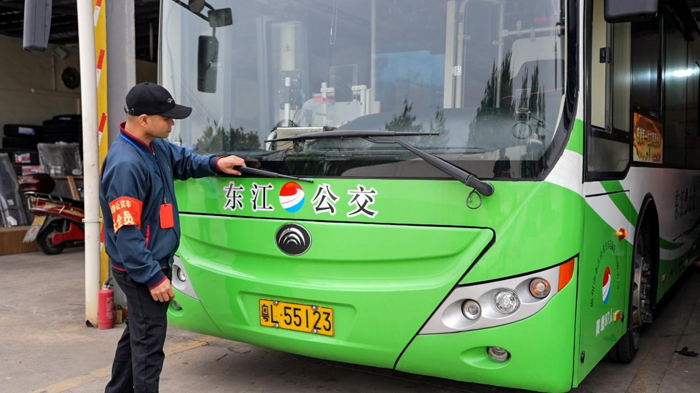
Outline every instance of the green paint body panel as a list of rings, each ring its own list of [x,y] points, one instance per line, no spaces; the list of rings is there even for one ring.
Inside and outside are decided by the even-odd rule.
[[[700,239],[697,239],[692,247],[680,257],[673,260],[661,260],[659,266],[657,285],[656,302],[660,301],[673,286],[682,276],[690,266],[698,257],[700,254]],[[674,245],[673,248],[668,248],[672,250],[679,248]],[[665,275],[666,280],[663,279]]]
[[[604,181],[600,183],[609,194],[606,196],[611,199],[618,209],[627,219],[632,226],[636,226],[638,218],[638,214],[629,197],[629,192],[623,188],[619,181]]]
[[[465,203],[471,189],[452,180],[316,179],[314,184],[299,182],[305,193],[305,203],[296,214],[283,209],[277,197],[286,180],[214,177],[176,183],[183,237],[178,252],[200,302],[178,292],[182,310],[169,309],[169,322],[176,327],[304,355],[374,366],[399,369],[428,375],[499,385],[497,367],[482,377],[460,371],[466,366],[461,355],[454,358],[447,353],[466,354],[477,370],[495,363],[470,349],[474,339],[483,346],[499,337],[509,337],[507,344],[516,352],[508,363],[521,377],[532,372],[522,357],[535,342],[515,344],[539,326],[551,326],[539,334],[557,342],[536,347],[543,354],[557,348],[556,371],[530,387],[564,392],[572,386],[576,290],[575,279],[538,314],[510,325],[470,332],[425,336],[416,334],[455,285],[463,285],[519,275],[557,265],[581,253],[584,201],[577,192],[543,181],[492,182],[496,192],[477,209],[469,209]],[[332,307],[335,313],[335,337],[327,337],[260,326],[258,302],[261,298]],[[284,224],[293,222],[305,226],[312,235],[312,247],[304,255],[293,257],[283,254],[275,245],[275,232]],[[378,213],[372,218],[363,215],[347,216],[354,209],[349,192],[360,185],[378,192],[370,209]],[[312,198],[320,184],[328,184],[339,198],[336,215],[314,212]],[[254,211],[250,191],[254,184],[272,184],[268,199],[275,211]],[[243,208],[225,209],[227,186],[244,186]],[[415,366],[417,360],[436,357],[434,366],[421,368]],[[580,149],[581,141],[569,142],[569,146]],[[514,377],[506,386],[521,386]],[[448,353],[434,348],[449,348]]]
[[[274,245],[275,232],[287,221],[182,215],[183,235],[179,254],[201,301],[207,312],[227,338],[311,356],[391,368],[400,353],[440,302],[494,237],[488,229],[351,224],[308,222],[303,224],[312,235],[312,246],[307,253],[293,258],[284,254]],[[334,308],[336,336],[326,337],[259,326],[259,299],[269,299]],[[220,234],[211,238],[210,233]]]
[[[661,259],[659,263],[657,276],[655,301],[659,302],[678,280],[691,264],[700,254],[698,247],[700,244],[700,238],[697,238],[693,246],[680,257],[672,260]],[[637,229],[639,214],[634,207],[629,196],[629,190],[625,190],[619,181],[604,181],[600,183],[609,194],[600,197],[609,197],[618,209],[627,219],[632,228]],[[671,251],[684,247],[685,243],[679,243],[659,237],[659,249]],[[588,229],[585,234],[588,235]],[[597,214],[593,214],[600,218]]]
[[[310,202],[318,184],[300,183],[308,199],[298,213],[289,213],[281,208],[276,193],[269,195],[274,212],[253,212],[248,195],[242,211],[223,210],[226,201],[224,189],[231,180],[249,190],[253,183],[266,184],[268,179],[207,178],[177,183],[183,237],[178,253],[201,302],[182,303],[182,313],[170,312],[170,324],[187,329],[303,355],[380,367],[393,368],[408,344],[455,285],[504,278],[550,267],[565,261],[581,251],[583,199],[573,191],[545,182],[493,182],[497,193],[483,200],[482,208],[471,210],[464,204],[470,189],[453,181],[429,180],[377,180],[323,179],[340,199],[337,214],[315,214]],[[335,310],[335,337],[327,337],[260,326],[258,302],[262,298],[331,307]],[[568,343],[568,370],[550,386],[571,386],[575,289],[574,281],[541,313],[547,322],[556,315],[568,324],[557,339]],[[311,232],[312,246],[308,252],[298,257],[288,256],[279,251],[274,242],[276,232],[284,223],[300,223]],[[348,192],[359,184],[376,189],[375,218],[346,216],[351,211]],[[435,356],[438,351],[419,349],[423,336],[419,336],[407,349],[407,353]],[[458,375],[448,371],[449,357],[444,357],[443,372],[426,370],[414,372],[452,378]],[[496,333],[495,328],[463,333],[458,336],[477,335],[481,341]],[[508,326],[506,330],[515,332],[522,323],[533,328],[536,316]],[[457,335],[445,334],[431,340],[443,340],[448,347]],[[270,182],[277,191],[286,182],[272,178]]]
[[[168,310],[168,320],[169,324],[187,330],[218,337],[225,337],[225,335],[217,326],[203,307],[199,301],[179,291],[173,287],[176,297],[176,301],[181,306],[180,310],[175,310],[171,304]]]
[[[577,119],[574,124],[566,148],[568,150],[582,155],[583,153],[584,140],[583,135],[583,122]]]
[[[230,183],[228,178],[207,178],[176,183],[180,210],[183,214],[183,244],[187,244],[185,236],[193,231],[184,217],[189,213],[200,214],[216,214],[260,222],[259,218],[281,220],[275,230],[285,222],[323,221],[328,222],[387,224],[437,227],[441,226],[483,228],[493,229],[498,240],[482,258],[484,262],[476,264],[460,284],[474,283],[512,276],[546,268],[571,258],[581,251],[583,199],[572,191],[547,182],[492,182],[496,190],[493,196],[484,199],[481,208],[474,210],[468,209],[465,203],[470,189],[455,181],[429,180],[369,180],[323,179],[341,199],[336,215],[314,213],[309,201],[320,181],[314,184],[300,183],[308,198],[298,213],[285,212],[278,204],[273,212],[253,212],[249,198],[245,200],[244,209],[238,213],[222,209],[226,202],[224,188]],[[377,190],[376,203],[370,207],[378,212],[373,220],[364,216],[349,218],[346,214],[354,209],[346,203],[350,200],[347,191],[356,188],[359,183]],[[273,243],[274,233],[260,233],[266,248],[278,252]],[[269,183],[260,179],[235,179],[235,184],[249,190],[253,181]],[[276,192],[286,182],[273,179],[269,181]],[[232,246],[212,236],[212,242],[228,247]],[[341,245],[346,238],[340,237],[328,241]],[[381,234],[382,238],[392,238],[394,234],[388,231]],[[209,238],[208,232],[203,232],[199,238]],[[223,227],[218,227],[216,233],[223,235]]]
[[[494,214],[486,225],[494,228],[498,240],[460,283],[464,285],[493,280],[498,278],[514,276],[545,268],[567,260],[581,251],[583,219],[582,215],[584,201],[579,195],[570,190],[546,182],[532,183],[519,182],[502,184],[509,186],[508,195],[499,195],[503,203],[499,210],[500,215]]]
[[[628,239],[619,240],[616,235],[618,228],[613,228],[607,223],[587,204],[585,208],[585,238],[580,260],[578,280],[579,286],[577,316],[580,332],[577,342],[577,360],[585,351],[585,362],[576,362],[576,384],[581,382],[624,334],[627,328],[629,300],[629,286],[632,270],[632,246]],[[609,298],[605,299],[603,290],[606,268],[610,269]],[[617,311],[625,316],[617,321],[611,320]],[[603,195],[588,198],[609,198],[613,195],[626,195],[626,192],[621,194]]]
[[[674,243],[669,241],[662,238],[660,238],[660,247],[667,250],[675,250],[681,248],[683,245],[683,243]]]
[[[574,279],[562,291],[557,294],[543,310],[529,318],[513,323],[492,328],[460,333],[444,334],[420,335],[413,341],[401,358],[397,366],[398,370],[414,373],[436,375],[456,380],[469,381],[485,384],[551,392],[565,392],[571,390],[574,359],[574,347],[572,343],[576,326],[575,313],[577,290]],[[510,359],[503,363],[495,363],[487,355],[487,346],[499,346],[507,349],[511,354]]]
[[[609,198],[634,229],[638,217],[627,192],[619,182],[601,182],[608,194],[586,198],[565,187],[544,181],[492,182],[496,192],[477,209],[469,209],[464,202],[472,189],[452,180],[366,179],[333,178],[316,180],[313,184],[299,182],[306,196],[301,209],[294,213],[284,210],[277,196],[286,180],[214,177],[176,183],[183,237],[178,252],[199,300],[177,293],[182,310],[169,309],[169,323],[185,329],[308,356],[381,367],[465,381],[546,391],[565,391],[577,386],[625,332],[627,320],[610,321],[617,310],[627,317],[632,251],[630,239],[619,241],[616,231],[590,206],[591,198]],[[573,280],[539,312],[521,321],[486,329],[456,333],[418,335],[420,329],[455,286],[487,282],[549,268],[577,256]],[[260,298],[331,307],[335,313],[335,337],[260,327],[258,302]],[[286,223],[302,224],[311,234],[312,246],[304,255],[293,257],[283,253],[275,246],[276,231]],[[313,199],[320,185],[328,185],[338,198],[335,214],[314,212]],[[375,216],[353,215],[352,192],[360,186],[377,192],[368,208],[376,212]],[[275,210],[254,212],[253,186],[271,184],[267,202]],[[583,145],[583,124],[577,121],[566,149],[580,155]],[[496,363],[486,356],[486,346],[503,346],[513,354],[506,363]],[[231,186],[244,187],[242,205],[231,211],[226,197]],[[689,254],[677,261],[662,261],[660,275],[690,261]],[[610,268],[610,297],[604,302],[602,281],[606,266]],[[678,273],[659,286],[659,299],[678,277]],[[662,248],[675,249],[683,245],[660,239]]]

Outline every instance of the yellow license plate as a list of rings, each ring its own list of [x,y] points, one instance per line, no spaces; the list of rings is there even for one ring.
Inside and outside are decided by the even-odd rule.
[[[334,336],[334,322],[333,309],[328,307],[315,306],[262,299],[259,300],[260,314],[260,326],[277,328],[330,336]]]

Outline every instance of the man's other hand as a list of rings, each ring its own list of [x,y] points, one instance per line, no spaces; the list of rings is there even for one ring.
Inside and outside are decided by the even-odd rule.
[[[150,291],[152,296],[155,301],[162,302],[166,302],[170,300],[170,299],[174,299],[175,295],[172,289],[170,280],[166,278],[163,282],[151,290]]]
[[[218,160],[217,163],[219,170],[227,174],[237,175],[241,175],[241,173],[233,168],[237,166],[245,167],[246,165],[243,159],[234,155],[230,155],[232,156],[223,157]]]

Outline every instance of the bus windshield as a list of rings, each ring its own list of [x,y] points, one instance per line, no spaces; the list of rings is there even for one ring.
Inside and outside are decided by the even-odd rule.
[[[566,32],[562,0],[358,0],[352,1],[286,0],[207,1],[216,10],[230,9],[231,21],[223,26],[206,21],[207,7],[197,14],[174,1],[163,1],[161,61],[161,81],[179,103],[194,107],[191,117],[177,123],[170,140],[204,153],[238,155],[246,158],[248,165],[294,176],[397,178],[442,178],[446,175],[398,146],[374,144],[361,138],[314,140],[296,144],[274,140],[304,133],[334,130],[381,130],[422,132],[431,134],[398,138],[483,178],[536,178],[553,165],[553,136],[567,131],[569,125],[561,124],[565,93]],[[202,75],[203,61],[208,74]]]

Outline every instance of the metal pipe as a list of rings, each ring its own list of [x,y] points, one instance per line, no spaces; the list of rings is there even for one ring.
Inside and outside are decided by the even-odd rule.
[[[456,0],[451,0],[447,2],[447,18],[446,29],[445,52],[444,83],[444,87],[443,108],[454,108],[454,80],[455,52],[455,26],[456,18],[455,14],[456,10]]]
[[[503,49],[504,45],[502,33],[504,29],[505,7],[503,3],[500,3],[499,8],[499,20],[498,43],[498,58],[497,62],[498,66],[495,107],[500,109],[501,105],[501,92],[503,69]]]
[[[290,96],[291,78],[289,77],[285,77],[284,84],[286,92],[286,101],[284,104],[284,121],[285,127],[291,127],[290,120],[290,114],[291,106],[289,100],[290,100]]]
[[[456,60],[460,71],[456,77],[455,104],[456,109],[462,107],[462,96],[463,92],[462,79],[464,64],[464,49],[466,17],[466,8],[470,0],[463,0],[461,4],[460,4],[458,16],[460,20],[458,27],[457,48],[457,53]]]
[[[327,88],[327,84],[326,82],[322,82],[321,87],[322,109],[322,113],[323,121],[322,125],[324,126],[328,125],[327,118]]]
[[[533,33],[537,33],[555,31],[559,30],[560,28],[556,26],[552,26],[554,27],[533,28],[525,30],[518,30],[514,31],[508,30],[502,30],[501,35],[502,37],[511,36],[521,36],[526,34],[531,36]]]
[[[87,325],[97,326],[98,318],[98,295],[100,288],[100,234],[98,152],[96,70],[95,42],[93,14],[93,2],[89,0],[78,0],[77,4],[79,43],[80,65],[83,74],[94,76],[81,78],[81,104],[83,137],[85,216],[84,220],[85,234],[85,316]]]

